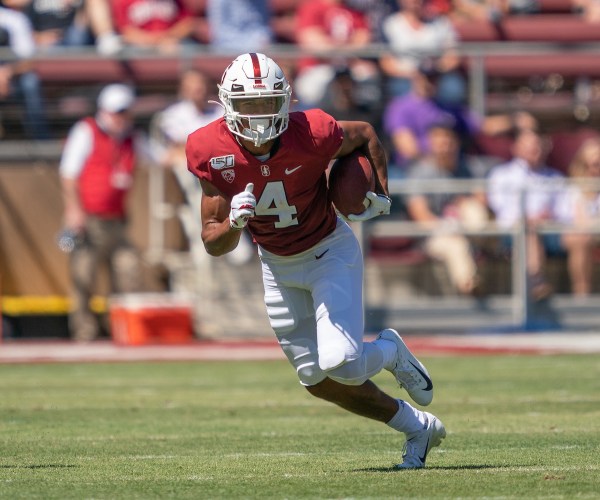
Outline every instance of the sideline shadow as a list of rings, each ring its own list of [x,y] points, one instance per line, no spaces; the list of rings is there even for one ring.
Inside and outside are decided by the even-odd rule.
[[[373,467],[369,468],[353,469],[352,472],[363,472],[392,473],[403,472],[407,470],[478,470],[508,468],[519,467],[514,464],[497,465],[485,464],[479,465],[468,465],[446,466],[430,466],[420,469],[398,469],[393,466],[387,468],[385,467]]]
[[[44,469],[49,468],[47,469],[56,468],[75,468],[80,466],[73,464],[1,464],[0,469]]]

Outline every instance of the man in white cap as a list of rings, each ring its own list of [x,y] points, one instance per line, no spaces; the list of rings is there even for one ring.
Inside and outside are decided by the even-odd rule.
[[[69,327],[72,338],[82,341],[94,340],[100,334],[100,325],[88,305],[95,286],[97,268],[102,262],[109,265],[112,292],[132,292],[141,290],[140,263],[137,252],[126,238],[126,196],[132,186],[136,159],[136,139],[133,133],[133,120],[131,109],[135,101],[134,91],[128,86],[118,83],[108,85],[102,89],[98,97],[96,115],[84,118],[77,122],[69,132],[63,152],[59,169],[61,179],[64,205],[64,230],[69,237],[62,239],[62,249],[70,253],[70,270],[73,288],[72,293],[73,303],[69,320]]]

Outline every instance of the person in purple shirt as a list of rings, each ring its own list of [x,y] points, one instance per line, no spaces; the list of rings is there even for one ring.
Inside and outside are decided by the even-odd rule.
[[[496,135],[516,129],[537,129],[536,120],[526,112],[519,112],[512,114],[488,116],[480,116],[466,106],[454,106],[440,102],[435,97],[440,75],[432,61],[425,61],[413,77],[411,90],[408,94],[392,99],[384,110],[384,131],[390,140],[392,147],[393,167],[401,174],[412,163],[428,152],[427,133],[432,126],[438,124],[451,125],[460,138],[463,150],[467,148],[477,134]]]

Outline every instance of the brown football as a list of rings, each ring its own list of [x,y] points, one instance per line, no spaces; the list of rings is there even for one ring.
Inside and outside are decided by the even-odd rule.
[[[364,203],[367,191],[375,191],[375,179],[373,170],[369,161],[366,156],[358,151],[354,152],[335,161],[331,167],[328,182],[329,198],[340,213],[346,217],[351,214],[359,214],[363,212],[366,207]]]

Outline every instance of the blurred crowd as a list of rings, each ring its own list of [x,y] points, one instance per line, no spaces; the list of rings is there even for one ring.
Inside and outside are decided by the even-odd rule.
[[[498,24],[506,17],[538,13],[542,0],[0,0],[0,47],[6,47],[11,57],[0,57],[0,113],[4,106],[16,102],[24,106],[23,129],[27,138],[42,139],[51,137],[44,102],[44,90],[31,61],[32,56],[74,48],[95,49],[101,56],[112,57],[130,49],[156,54],[175,54],[186,47],[202,46],[230,53],[250,51],[267,51],[274,44],[293,44],[314,54],[324,51],[359,51],[373,44],[384,44],[382,53],[365,57],[306,57],[291,68],[296,98],[302,107],[318,106],[324,103],[358,112],[380,113],[385,102],[409,92],[418,66],[426,58],[434,58],[439,77],[437,98],[447,104],[465,103],[468,90],[459,52],[460,38],[455,28],[457,24],[488,22]],[[600,18],[596,0],[564,0],[569,3],[571,14],[594,24]],[[278,15],[286,8],[286,16]]]
[[[321,108],[340,120],[358,119],[373,123],[389,151],[390,177],[417,180],[488,179],[488,189],[469,193],[413,193],[397,198],[404,216],[432,228],[431,235],[419,242],[427,256],[444,263],[457,293],[471,295],[486,293],[476,261],[481,242],[456,230],[457,225],[479,228],[493,218],[501,227],[509,227],[526,217],[530,228],[549,220],[584,228],[600,222],[600,195],[579,179],[600,178],[600,138],[593,137],[583,143],[566,168],[548,164],[550,148],[543,126],[535,116],[522,110],[482,116],[468,106],[468,82],[462,67],[456,22],[501,21],[505,16],[534,14],[540,9],[537,0],[308,0],[295,2],[292,42],[312,56],[302,57],[293,68],[286,68],[293,82],[295,109]],[[91,47],[104,57],[116,56],[127,48],[174,56],[183,48],[200,44],[228,52],[265,51],[282,40],[272,24],[271,0],[0,0],[0,45],[11,50],[13,57],[0,60],[0,116],[6,103],[19,102],[23,108],[23,136],[29,139],[54,138],[45,112],[43,87],[31,60],[33,55],[73,47]],[[180,173],[185,171],[183,147],[188,133],[221,115],[221,110],[208,102],[215,94],[216,83],[200,71],[190,70],[180,74],[178,95],[173,95],[170,106],[156,114],[150,125],[148,150],[156,163]],[[542,300],[553,292],[545,272],[545,256],[562,252],[567,259],[573,294],[586,295],[592,292],[592,269],[598,236],[579,230],[571,234],[540,236],[535,230],[528,233],[528,277],[533,300]],[[94,122],[76,123],[69,135],[61,169],[69,202],[68,187],[85,161],[80,139],[95,134]],[[135,88],[131,88],[121,109],[108,98],[98,100],[98,120],[111,123],[135,105]],[[600,21],[598,1],[572,0],[572,14],[593,22]],[[75,230],[84,223],[82,208],[66,203],[65,224]],[[569,177],[575,182],[556,190],[536,188]],[[189,200],[195,200],[197,186],[186,186],[186,175],[178,175]],[[386,48],[378,55],[360,53],[376,42]],[[85,283],[79,293],[79,302],[85,302],[91,284]],[[124,239],[104,253],[130,248]],[[511,247],[509,239],[498,242],[501,251]],[[488,148],[490,137],[503,147]],[[516,197],[523,189],[527,194],[524,202]],[[97,227],[100,234],[113,231]]]

